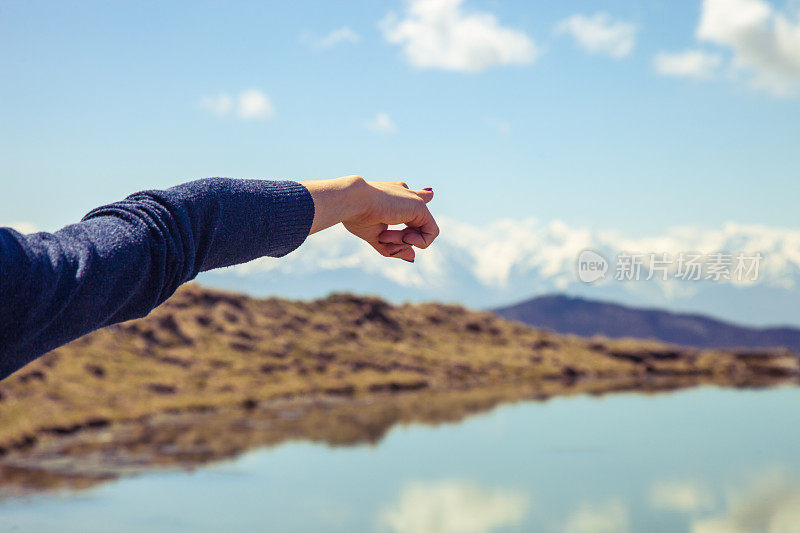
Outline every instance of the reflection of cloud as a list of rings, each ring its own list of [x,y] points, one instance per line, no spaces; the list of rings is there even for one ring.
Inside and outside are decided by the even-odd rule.
[[[484,533],[498,527],[517,524],[527,511],[528,504],[526,495],[519,492],[497,489],[484,489],[471,483],[454,481],[423,482],[408,484],[401,492],[397,502],[381,511],[378,520],[392,531],[399,533]]]
[[[629,512],[623,502],[617,499],[613,499],[603,503],[592,503],[584,502],[576,509],[568,519],[563,529],[564,533],[615,533],[629,531]]]
[[[711,507],[713,504],[713,495],[705,488],[693,482],[686,481],[684,482],[672,482],[655,484],[652,488],[650,494],[651,505],[655,508],[683,512],[691,512]]]
[[[715,517],[698,520],[693,523],[691,531],[695,533],[748,533],[752,532],[779,533],[791,533],[800,531],[800,483],[789,480],[778,472],[772,472],[753,481],[748,488],[729,498],[727,511],[722,515]]]

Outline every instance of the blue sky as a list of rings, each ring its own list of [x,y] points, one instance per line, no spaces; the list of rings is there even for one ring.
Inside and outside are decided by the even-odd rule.
[[[76,220],[92,208],[141,189],[163,187],[203,176],[318,178],[358,173],[370,179],[404,179],[414,186],[435,188],[434,213],[478,224],[502,218],[560,219],[573,226],[621,230],[634,235],[658,233],[671,226],[719,227],[724,221],[798,228],[800,110],[797,87],[800,76],[800,4],[794,1],[718,0],[667,2],[525,2],[445,0],[428,20],[415,14],[420,2],[0,2],[0,223],[24,221],[49,230]],[[244,109],[238,99],[245,91],[256,91],[256,100]],[[762,46],[748,48],[748,34],[757,36]],[[738,20],[728,20],[726,12],[742,13]],[[656,66],[658,54],[665,54],[665,66]]]

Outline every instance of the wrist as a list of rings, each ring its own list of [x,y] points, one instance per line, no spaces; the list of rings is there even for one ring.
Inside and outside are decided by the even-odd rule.
[[[338,222],[345,222],[356,217],[364,210],[366,197],[370,186],[361,176],[353,175],[335,179],[339,182],[339,193],[338,197],[339,203],[339,218]]]
[[[325,180],[299,181],[311,194],[315,207],[314,219],[310,233],[312,234],[355,217],[364,209],[365,198],[370,185],[360,176],[346,176],[339,178]]]

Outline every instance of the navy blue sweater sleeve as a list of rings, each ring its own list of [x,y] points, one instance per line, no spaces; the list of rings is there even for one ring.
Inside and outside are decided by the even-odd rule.
[[[119,202],[94,209],[79,222],[54,233],[21,234],[9,228],[0,228],[0,380],[44,353],[96,329],[110,324],[144,316],[164,301],[183,283],[192,279],[201,271],[245,262],[263,256],[280,257],[297,248],[309,234],[314,214],[314,204],[309,192],[297,182],[210,178],[183,184],[169,189],[138,192]]]

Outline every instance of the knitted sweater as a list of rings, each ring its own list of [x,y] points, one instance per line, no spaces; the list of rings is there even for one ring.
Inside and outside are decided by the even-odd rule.
[[[144,316],[167,299],[183,283],[195,278],[199,272],[249,261],[262,256],[280,257],[299,247],[309,234],[314,215],[314,203],[308,190],[296,182],[211,178],[186,183],[169,189],[138,192],[121,201],[92,210],[79,222],[52,233],[22,234],[10,228],[0,228],[0,380],[44,353],[96,329],[115,323]]]

